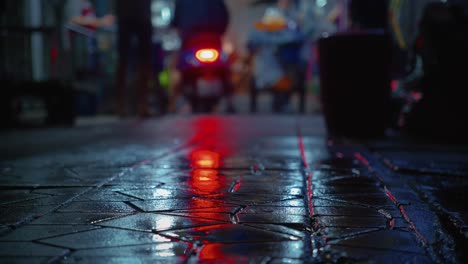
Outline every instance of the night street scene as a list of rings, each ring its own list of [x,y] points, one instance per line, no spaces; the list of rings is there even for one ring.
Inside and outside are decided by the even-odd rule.
[[[468,263],[468,15],[468,0],[47,0],[1,0],[0,13],[0,263],[91,263],[119,264],[164,263],[291,263]]]

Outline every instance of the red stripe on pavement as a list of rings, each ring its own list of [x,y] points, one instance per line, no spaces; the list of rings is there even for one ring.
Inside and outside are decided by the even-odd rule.
[[[425,247],[427,245],[427,241],[424,237],[417,229],[414,223],[406,212],[404,207],[385,185],[384,181],[383,180],[380,176],[378,176],[379,180],[384,184],[384,191],[386,195],[398,208],[400,212],[407,222],[410,228],[418,238]],[[354,155],[356,159],[362,163],[366,166],[367,166],[369,171],[374,171],[372,167],[370,166],[370,162],[362,155],[359,153],[355,153]]]
[[[308,172],[306,184],[307,184],[307,196],[308,198],[309,216],[312,220],[316,212],[315,211],[313,201],[313,189],[312,187],[313,173],[310,169],[309,163],[308,163],[304,145],[303,138],[301,134],[298,135],[299,146],[301,154],[301,158],[305,168],[307,169],[307,174]],[[316,220],[314,227],[314,229],[317,229],[319,224]]]

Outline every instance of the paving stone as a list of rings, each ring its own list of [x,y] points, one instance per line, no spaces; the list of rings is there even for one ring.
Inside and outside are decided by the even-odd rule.
[[[83,192],[84,191],[88,189],[89,188],[83,187],[79,187],[81,188],[49,188],[51,189],[46,188],[42,188],[33,190],[32,193],[37,194],[43,194],[56,196],[67,195],[72,195],[72,196]]]
[[[257,183],[253,184],[249,184],[241,183],[238,190],[236,190],[236,193],[242,194],[243,193],[272,193],[278,195],[303,195],[302,186],[301,188],[301,183],[297,183],[293,185],[272,186],[267,184],[259,185]]]
[[[349,207],[356,208],[354,207],[367,208],[382,209],[389,210],[393,210],[395,209],[395,205],[390,203],[380,204],[373,205],[360,203],[347,200],[337,199],[323,198],[317,197],[313,197],[313,201],[314,207]]]
[[[19,187],[40,187],[44,186],[53,187],[87,187],[97,183],[101,180],[94,177],[92,177],[85,179],[78,177],[63,170],[63,167],[43,166],[38,167],[32,166],[24,167],[16,168],[13,174],[5,175],[0,180],[0,185],[4,186]],[[30,176],[34,174],[34,178]]]
[[[297,150],[293,149],[289,152],[284,148],[280,156],[271,156],[269,152],[261,153],[265,155],[261,160],[261,162],[252,159],[240,158],[239,157],[224,159],[221,169],[249,169],[253,166],[261,165],[266,170],[297,170],[301,168],[301,163],[300,156],[297,155]]]
[[[383,231],[373,232],[350,238],[346,239],[338,240],[330,242],[331,244],[340,246],[355,247],[363,247],[372,248],[378,250],[385,250],[391,252],[391,251],[395,252],[396,251],[405,252],[423,255],[426,253],[415,241],[416,239],[414,235],[408,232],[404,232],[396,230],[381,230]]]
[[[327,227],[355,227],[378,228],[385,228],[387,221],[384,216],[378,217],[360,217],[338,216],[321,216],[318,217],[321,224]]]
[[[305,208],[297,207],[286,207],[270,206],[260,205],[256,205],[254,206],[250,206],[242,210],[239,214],[281,214],[286,215],[290,214],[297,215],[304,215],[307,213]]]
[[[117,202],[122,202],[135,201],[140,200],[135,198],[116,192],[118,191],[106,190],[96,190],[98,191],[89,192],[84,195],[77,197],[74,201],[80,202],[81,201],[98,201]]]
[[[76,213],[80,212],[89,213],[97,212],[102,213],[130,213],[135,212],[135,209],[126,204],[122,202],[118,202],[96,201],[91,202],[73,202],[59,209],[58,212],[69,213]]]
[[[0,194],[0,205],[4,205],[17,202],[22,202],[35,199],[40,198],[48,197],[48,195],[32,193],[28,190],[3,190]]]
[[[62,236],[43,240],[41,242],[62,247],[74,249],[87,249],[133,245],[146,244],[162,242],[169,242],[170,240],[161,236],[152,233],[108,228],[99,229]]]
[[[161,257],[143,256],[138,258],[132,257],[80,257],[82,256],[76,257],[71,256],[60,262],[66,264],[73,264],[77,263],[82,264],[94,264],[98,263],[115,264],[140,264],[153,263],[157,264],[176,263],[181,263],[185,259],[178,257]]]
[[[213,243],[203,246],[198,256],[198,261],[210,261],[232,259],[239,258],[238,261],[242,262],[240,256],[248,256],[249,258],[256,257],[256,259],[261,256],[272,258],[278,257],[289,258],[302,258],[302,250],[304,246],[302,241],[287,241],[289,242],[281,241],[283,242],[269,243],[230,244]]]
[[[450,254],[464,256],[458,241],[447,239],[453,237],[450,227],[441,229],[439,216],[433,211],[434,205],[441,205],[444,213],[456,220],[458,234],[467,230],[468,210],[464,201],[467,177],[462,176],[465,154],[444,155],[448,152],[406,150],[407,143],[389,151],[382,147],[375,150],[403,169],[396,170],[383,164],[380,156],[355,141],[327,140],[323,123],[311,122],[311,117],[248,117],[174,116],[155,120],[132,122],[114,127],[91,128],[57,132],[49,130],[16,142],[35,142],[32,146],[61,137],[63,142],[73,143],[82,134],[88,137],[85,144],[63,145],[58,153],[53,147],[42,152],[20,144],[30,150],[0,151],[4,153],[24,153],[17,157],[8,157],[9,163],[0,162],[0,211],[0,252],[12,252],[17,255],[0,255],[0,263],[45,263],[53,261],[63,263],[229,263],[313,263],[317,262],[344,263],[451,263]],[[382,181],[404,206],[405,212],[430,245],[444,244],[445,251],[438,251],[429,258],[402,214],[384,193]],[[209,150],[220,154],[220,165],[207,169],[195,169],[191,153],[198,150]],[[304,184],[305,169],[302,159],[300,145],[301,140],[312,175],[311,196]],[[317,258],[313,258],[315,242],[326,242],[330,249]],[[358,152],[369,160],[373,173],[354,156]],[[432,207],[408,186],[420,188]],[[393,230],[388,218],[378,209],[384,209],[394,218]],[[96,185],[122,172],[126,172],[101,187]],[[320,229],[311,231],[315,219]],[[308,208],[307,197],[312,199],[313,208]],[[17,224],[17,230],[10,230],[10,224]],[[305,138],[298,138],[298,132],[305,133]],[[308,216],[311,211],[315,214],[313,220]],[[67,253],[67,258],[56,260]],[[99,136],[89,138],[94,132]],[[108,134],[99,133],[100,128]]]
[[[9,257],[4,257],[0,256],[0,263],[4,263],[21,264],[40,264],[47,263],[50,258],[48,257],[25,257],[21,256]]]
[[[49,206],[36,206],[14,207],[0,207],[1,214],[0,215],[0,224],[7,225],[13,225],[23,221],[27,219],[31,220],[37,216],[43,215],[53,210],[56,206],[51,205]]]
[[[258,203],[257,206],[274,207],[304,207],[304,205],[305,203],[303,198],[293,198],[295,199],[290,199],[278,201],[268,202],[262,203]]]
[[[175,257],[180,257],[182,258],[178,260],[184,260],[182,259],[190,248],[189,244],[181,242],[165,242],[159,243],[131,246],[123,246],[108,248],[91,249],[81,250],[76,251],[72,256],[75,257],[131,257],[135,258],[148,257],[148,256],[164,258]]]
[[[58,196],[48,196],[41,198],[19,202],[11,203],[3,206],[14,207],[28,207],[28,206],[32,207],[47,206],[51,206],[55,205],[56,206],[60,205],[69,200],[75,197],[75,195],[62,195]]]
[[[315,215],[322,216],[349,216],[372,217],[376,217],[383,216],[377,208],[361,207],[350,207],[352,206],[346,207],[320,206],[315,206],[314,209]],[[395,210],[385,210],[388,212],[394,217],[400,216],[399,212]]]
[[[214,243],[244,243],[267,242],[272,242],[294,240],[298,240],[288,235],[259,229],[243,225],[223,224],[222,225],[210,226],[188,229],[174,231],[162,232],[162,234],[179,239],[191,241],[199,240]]]
[[[97,223],[102,221],[107,220],[123,217],[129,214],[121,213],[99,213],[55,213],[49,214],[36,220],[32,222],[32,224],[41,225],[59,224],[64,225],[77,225],[90,224]]]
[[[62,235],[75,233],[92,229],[96,229],[97,227],[89,225],[27,225],[19,228],[11,232],[4,236],[0,237],[0,241],[24,241],[24,242],[37,240],[50,237]]]
[[[350,188],[349,186],[343,185],[339,185],[335,186],[329,186],[325,188],[324,187],[320,188],[314,188],[313,190],[314,196],[339,195],[338,194],[342,195],[353,194],[382,194],[383,191],[378,188],[375,186],[362,186],[358,187],[354,186]]]
[[[332,241],[337,239],[341,239],[345,238],[358,236],[364,234],[373,232],[377,232],[385,229],[381,227],[368,228],[362,227],[326,227],[324,231],[327,237],[328,241]]]
[[[158,200],[138,201],[130,202],[135,206],[146,212],[169,211],[187,209],[199,209],[216,207],[220,207],[226,204],[226,203],[220,201],[216,201],[197,199],[167,199],[163,200]]]
[[[170,215],[174,215],[187,217],[191,218],[195,220],[199,219],[202,220],[208,220],[222,222],[231,222],[231,213],[225,213],[205,212],[192,212],[194,211],[186,212],[182,212],[178,211],[180,212],[169,212],[166,214]],[[210,208],[205,209],[210,211]]]
[[[243,205],[248,205],[269,204],[298,198],[298,196],[286,195],[276,195],[261,193],[228,193],[219,198],[224,200],[224,201],[236,204]]]
[[[229,214],[239,209],[240,206],[235,206],[229,205],[231,206],[213,207],[209,208],[191,209],[187,209],[171,211],[170,214],[180,215],[179,214],[179,213],[183,214],[190,213],[212,213],[225,214]]]
[[[352,188],[363,188],[367,189],[373,187],[378,187],[379,183],[375,179],[363,176],[333,175],[316,172],[314,172],[314,188],[335,187],[352,186]],[[340,174],[342,173],[337,173]]]
[[[337,245],[333,245],[332,248],[337,251],[346,254],[352,261],[360,263],[425,263],[434,263],[429,257],[422,254],[416,254],[412,252],[400,251],[392,250],[378,249],[370,247],[354,247]]]
[[[304,238],[305,234],[302,230],[304,229],[304,225],[300,224],[288,223],[286,225],[272,224],[245,224],[248,226],[270,231],[289,235],[294,236],[300,238]]]
[[[239,223],[268,223],[283,224],[287,223],[296,224],[304,224],[308,223],[308,219],[310,219],[305,215],[285,215],[277,213],[274,213],[270,214],[265,214],[261,215],[253,214],[239,214],[238,219]]]
[[[395,152],[385,151],[381,153],[392,165],[392,168],[408,174],[432,174],[462,176],[468,172],[468,164],[466,161],[468,157],[467,153],[460,152],[456,153],[447,151],[439,151],[435,152],[434,150],[428,151],[417,151],[413,150],[409,152],[404,151],[400,152],[396,151]]]
[[[163,188],[152,188],[150,189],[138,189],[121,191],[122,194],[124,194],[141,199],[142,200],[160,200],[178,198],[190,198],[194,195],[184,193],[179,190],[175,189]]]
[[[152,232],[153,230],[157,232],[168,230],[181,229],[185,228],[202,226],[209,225],[219,224],[220,221],[196,218],[184,217],[180,216],[159,214],[149,213],[142,213],[138,214],[132,215],[113,220],[101,222],[99,224],[100,226],[113,227],[124,229]]]
[[[30,242],[0,242],[0,256],[3,257],[53,257],[60,256],[66,254],[69,250],[36,243]]]
[[[354,203],[372,206],[377,207],[379,207],[387,205],[393,205],[394,203],[387,197],[382,193],[383,194],[373,195],[363,194],[363,195],[341,196],[337,196],[317,197],[318,198],[329,199],[345,201],[350,203]]]

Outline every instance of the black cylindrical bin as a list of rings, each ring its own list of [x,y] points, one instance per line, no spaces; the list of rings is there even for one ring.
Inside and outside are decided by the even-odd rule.
[[[329,135],[360,138],[379,137],[384,135],[389,120],[391,91],[390,87],[391,43],[389,38],[386,34],[351,33],[329,36],[319,40],[319,54],[321,97],[327,127]]]

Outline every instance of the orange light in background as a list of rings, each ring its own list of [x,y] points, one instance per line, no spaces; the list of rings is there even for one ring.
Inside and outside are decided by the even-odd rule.
[[[201,49],[196,52],[196,58],[201,62],[209,63],[214,62],[219,58],[219,52],[215,49]]]
[[[197,150],[192,153],[191,157],[192,165],[194,168],[207,169],[214,169],[219,168],[220,164],[220,155],[217,153],[212,151],[206,150]]]

